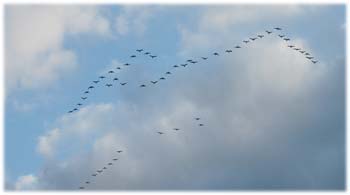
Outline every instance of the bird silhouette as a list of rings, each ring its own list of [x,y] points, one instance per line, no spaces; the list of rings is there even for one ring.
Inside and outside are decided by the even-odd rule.
[[[136,51],[138,52],[142,52],[144,50],[142,49],[137,49]]]
[[[86,97],[81,97],[81,99],[85,100],[86,99],[88,98]]]
[[[127,82],[123,82],[125,83],[120,83],[122,86],[127,84]]]
[[[107,73],[111,73],[110,74],[115,72],[111,70]]]
[[[120,80],[117,78],[112,79],[115,81]]]
[[[214,52],[213,55],[218,56],[220,55],[216,52]]]
[[[276,30],[280,30],[279,31],[283,29],[279,27],[275,27],[274,29]]]
[[[105,78],[105,76],[101,76],[98,78],[103,79]]]
[[[166,78],[162,77],[158,80],[166,80],[164,79]]]
[[[96,80],[93,81],[96,85],[99,81]]]
[[[204,60],[207,60],[209,58],[205,57],[200,57]]]
[[[106,84],[107,87],[111,87],[113,85],[111,84]]]
[[[162,132],[158,132],[160,131],[156,132],[161,135],[165,133]]]
[[[319,61],[314,60],[310,60],[313,62],[311,63],[315,63],[314,64],[318,62]]]
[[[181,64],[181,66],[185,67],[189,64]]]
[[[122,150],[118,150],[117,153],[119,153],[124,152]]]
[[[204,126],[204,124],[199,124],[199,126]]]
[[[173,130],[177,131],[181,129],[178,128],[174,128]]]
[[[241,48],[241,47],[237,45],[237,46],[234,47],[236,48]]]
[[[263,38],[265,36],[263,35],[256,35],[260,38]]]
[[[290,39],[288,38],[284,38],[285,41],[290,41]]]
[[[131,65],[128,63],[123,64],[126,66],[127,66]]]
[[[151,59],[152,58],[158,57],[155,55],[150,55]]]
[[[155,84],[159,81],[151,81],[152,84]]]
[[[136,55],[132,55],[129,57],[134,58],[136,57]]]
[[[247,44],[248,42],[249,44],[249,40],[243,40],[243,42]]]
[[[271,34],[273,32],[271,31],[266,30],[265,32],[268,34]]]
[[[233,51],[231,50],[227,50],[224,52],[230,53]]]
[[[141,85],[139,86],[141,87],[145,87],[147,86],[143,84]]]
[[[180,67],[177,65],[172,66],[175,68]]]

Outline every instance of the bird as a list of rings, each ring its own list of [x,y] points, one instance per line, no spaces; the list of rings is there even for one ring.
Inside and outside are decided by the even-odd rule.
[[[190,59],[188,60],[186,61],[189,62],[193,61],[194,60]]]
[[[75,108],[74,107],[73,111],[77,111],[79,109]]]
[[[117,161],[119,159],[115,158],[114,157],[113,161]]]
[[[263,38],[265,36],[263,35],[256,35],[260,38]]]
[[[307,56],[311,54],[308,53],[303,54]]]
[[[177,65],[172,66],[175,68],[180,67]]]
[[[155,84],[159,81],[149,81],[153,84]]]
[[[111,87],[113,85],[111,84],[106,84],[107,87]]]
[[[114,163],[108,163],[108,165],[112,165]]]
[[[294,48],[294,50],[295,50],[297,51],[302,49],[298,48]]]
[[[115,68],[120,70],[122,68],[119,67],[117,67]]]
[[[167,71],[169,72],[164,73],[167,74],[171,74],[171,72]]]
[[[181,129],[178,128],[174,128],[173,130],[177,131]]]
[[[118,150],[117,153],[119,153],[124,152],[122,150]]]
[[[82,104],[80,103],[77,104],[78,106],[82,106]]]
[[[91,182],[87,181],[84,183],[88,184]]]
[[[143,54],[147,55],[151,53],[150,52],[146,52]]]
[[[290,39],[288,38],[284,38],[285,41],[290,41]]]
[[[92,174],[92,176],[97,176],[97,174]]]
[[[298,51],[303,54],[306,52],[304,51]]]
[[[205,125],[201,123],[200,125],[199,123],[199,126],[203,126]]]
[[[277,35],[281,38],[285,37],[285,35]]]
[[[68,112],[68,113],[72,113],[74,111],[71,110],[69,111]]]
[[[290,48],[296,47],[293,45],[288,45],[289,49]]]
[[[147,86],[143,84],[141,85],[139,86],[141,87],[145,87]]]
[[[314,64],[318,62],[319,61],[314,60],[310,60],[313,62],[311,63],[315,63]]]
[[[266,30],[264,31],[268,34],[271,34],[273,32],[271,31]]]
[[[105,167],[103,167],[103,169],[108,169]]]
[[[98,77],[101,79],[102,79],[106,78],[103,76]]]
[[[200,57],[204,60],[207,60],[209,58],[205,57]]]
[[[181,64],[181,66],[185,67],[189,64]]]
[[[257,39],[258,38],[248,38],[253,41]]]
[[[152,58],[158,57],[155,55],[150,55],[151,59]]]
[[[95,87],[93,86],[89,86],[88,89],[93,89]]]
[[[131,65],[128,63],[123,64],[126,66],[127,66]]]
[[[79,189],[84,189],[84,187],[79,187]]]
[[[282,30],[282,28],[278,27],[273,28],[276,30]]]
[[[138,52],[142,52],[144,50],[142,49],[137,49],[136,51]]]
[[[166,80],[164,79],[166,78],[162,77],[158,80]]]
[[[83,92],[86,94],[90,92],[88,91]]]
[[[126,82],[124,83],[119,83],[122,85],[126,85],[128,83]]]
[[[100,170],[97,170],[98,173],[102,173],[104,171]]]
[[[237,45],[237,46],[234,47],[236,48],[241,48],[241,47]]]
[[[305,57],[308,59],[313,59],[313,57]]]
[[[115,72],[111,70],[107,73],[113,73]]]
[[[158,132],[160,131],[156,132],[161,135],[165,133],[162,132]]]
[[[81,97],[81,99],[85,100],[86,99],[88,98],[86,97]]]
[[[248,42],[249,44],[249,40],[243,40],[243,42],[247,44]]]
[[[129,57],[134,58],[136,57],[136,55],[132,55]]]
[[[231,50],[226,50],[225,52],[229,53],[233,51]]]
[[[97,80],[92,81],[96,84],[100,81]]]
[[[115,81],[120,80],[117,78],[112,79]]]
[[[200,118],[198,117],[196,118],[194,119],[196,120],[200,120]]]
[[[198,62],[196,61],[191,61],[190,63],[194,64]]]
[[[220,55],[216,52],[215,52],[212,54],[218,56]]]

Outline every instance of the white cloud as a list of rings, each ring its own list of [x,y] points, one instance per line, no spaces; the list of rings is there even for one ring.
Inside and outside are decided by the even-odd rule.
[[[125,6],[121,8],[121,13],[116,17],[115,22],[115,28],[116,32],[120,35],[125,35],[129,33],[135,34],[138,35],[142,35],[146,31],[148,23],[158,9],[157,7],[143,6]]]
[[[35,5],[31,6],[15,5],[6,6],[6,16],[5,21],[6,29],[5,33],[6,37],[6,87],[8,92],[19,88],[31,89],[47,87],[59,79],[65,74],[73,70],[77,65],[77,57],[74,51],[64,48],[63,42],[66,35],[75,35],[81,33],[94,33],[101,36],[110,36],[109,22],[101,14],[98,8],[86,6],[42,6]]]
[[[105,131],[98,130],[104,125],[108,124],[109,117],[107,120],[105,115],[113,111],[113,106],[110,104],[99,104],[97,105],[90,105],[82,108],[78,111],[74,113],[70,114],[66,114],[61,117],[56,123],[59,127],[59,128],[56,127],[46,133],[38,138],[37,151],[46,158],[53,158],[56,153],[57,149],[66,143],[72,140],[79,139],[76,143],[86,139],[99,133],[103,133]],[[69,150],[73,151],[74,147]]]
[[[38,182],[38,178],[33,175],[23,175],[25,176],[20,176],[17,180],[15,184],[15,189],[18,190],[35,190],[37,186]]]

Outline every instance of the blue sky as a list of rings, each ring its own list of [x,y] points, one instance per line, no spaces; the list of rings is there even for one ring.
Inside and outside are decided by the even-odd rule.
[[[6,92],[5,109],[5,180],[7,189],[44,189],[67,190],[74,189],[87,178],[91,171],[106,161],[115,147],[123,148],[126,152],[121,160],[120,168],[91,184],[91,189],[221,189],[225,190],[246,189],[344,189],[345,175],[344,153],[345,139],[345,5],[226,5],[171,5],[127,6],[123,5],[83,6],[49,6],[7,5],[5,9]],[[284,42],[274,35],[258,41],[228,56],[222,52],[239,44],[243,46],[242,40],[279,25],[293,43],[311,52],[319,62],[314,65],[285,46]],[[98,87],[78,113],[66,114],[77,102],[93,80],[115,66],[124,67],[116,74],[121,81],[129,82],[126,86]],[[209,60],[186,68],[172,69],[173,65],[183,63],[186,59],[209,55]],[[179,126],[188,129],[161,139],[155,134],[155,129],[167,129]],[[158,56],[155,60],[140,54],[134,59],[129,58],[140,47]],[[158,78],[169,70],[174,73],[166,80],[151,87],[149,81]],[[206,125],[204,130],[199,130],[192,119],[196,116],[202,117]],[[111,182],[110,178],[125,178],[124,182],[117,184]],[[221,57],[214,58],[211,54],[217,50]],[[147,82],[147,86],[144,90],[137,86]],[[124,68],[125,62],[132,63],[130,67]],[[172,176],[176,181],[168,180]]]

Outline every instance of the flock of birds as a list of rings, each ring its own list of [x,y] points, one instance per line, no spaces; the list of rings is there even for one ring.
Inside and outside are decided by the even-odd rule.
[[[105,163],[106,164],[102,167],[101,167],[91,174],[90,178],[83,183],[83,185],[78,188],[82,190],[87,188],[88,186],[92,184],[93,178],[97,177],[98,176],[102,176],[103,173],[107,173],[105,172],[109,169],[106,167],[110,167],[114,165],[113,163],[114,163],[119,160],[118,156],[114,156],[109,162]],[[201,118],[197,117],[195,117],[194,120],[195,121],[199,123],[197,124],[199,127],[203,127],[205,125],[201,122]],[[181,130],[180,128],[176,127],[169,130],[177,132]],[[158,133],[160,135],[166,134],[165,130],[161,131],[156,131],[156,133]],[[118,154],[123,152],[123,150],[117,150],[116,153]]]
[[[261,33],[242,41],[242,44],[235,45],[232,49],[230,48],[225,50],[221,52],[213,52],[212,55],[197,57],[199,58],[187,59],[185,62],[171,66],[172,70],[167,71],[162,75],[159,78],[149,81],[149,84],[143,83],[138,86],[141,88],[145,88],[149,86],[156,85],[157,83],[167,79],[169,75],[173,74],[175,69],[180,68],[184,68],[190,65],[198,63],[201,61],[205,61],[212,57],[216,57],[224,54],[228,54],[232,53],[234,49],[239,49],[259,39],[263,39],[266,35],[275,34],[284,41],[289,43],[292,40],[285,35],[280,33],[283,29],[279,27],[276,27],[271,30],[265,30],[264,33]],[[93,89],[102,85],[98,85],[104,81],[105,81],[104,86],[109,87],[120,85],[120,86],[124,86],[128,84],[128,82],[122,82],[116,75],[118,70],[119,72],[122,68],[130,66],[131,62],[127,62],[122,65],[125,67],[117,66],[112,69],[108,70],[105,74],[100,76],[95,80],[92,81],[93,84],[88,87],[81,98],[84,102],[93,91]],[[309,52],[295,45],[287,44],[286,46],[303,55],[306,59],[310,60],[314,64],[318,62]],[[132,54],[129,58],[136,58],[140,56],[147,56],[154,60],[158,56],[150,52],[143,49],[136,49],[137,54]],[[91,174],[92,178],[102,174],[109,168],[106,167],[112,166],[114,162],[119,158],[115,157],[103,167],[99,169],[95,172]],[[85,105],[81,102],[78,102],[74,108],[67,112],[72,114],[78,111],[81,106]],[[205,125],[201,122],[201,118],[197,117],[193,119],[199,122],[197,125],[201,127]],[[85,181],[86,186],[80,186],[79,189],[84,189],[92,182],[88,180],[89,181]],[[165,131],[156,131],[157,134],[161,135],[165,134]],[[179,131],[179,128],[173,128],[174,131]],[[121,150],[116,151],[121,154],[122,150]]]

